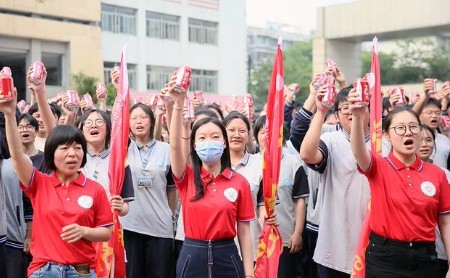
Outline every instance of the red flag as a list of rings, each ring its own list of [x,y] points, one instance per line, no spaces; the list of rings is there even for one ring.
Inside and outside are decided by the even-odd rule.
[[[113,109],[113,115],[110,148],[110,157],[108,173],[110,184],[109,184],[111,195],[120,195],[122,190],[125,172],[128,143],[129,133],[129,88],[128,84],[127,57],[126,47],[125,45],[121,58],[119,86]],[[107,278],[111,277],[122,278],[126,278],[125,265],[125,256],[122,230],[119,220],[117,211],[112,211],[114,224],[112,236],[109,242],[105,242],[101,243],[97,253],[98,257],[96,270],[98,278]]]
[[[371,96],[370,105],[370,123],[371,145],[371,151],[375,154],[381,155],[382,149],[382,98],[381,91],[380,68],[378,53],[378,42],[376,36],[373,40],[373,48],[372,57],[371,72],[368,76],[368,81],[370,85]],[[365,278],[365,255],[366,249],[369,243],[369,236],[371,231],[369,225],[371,215],[370,201],[369,203],[361,232],[351,276],[353,278]]]
[[[263,189],[264,201],[267,215],[272,215],[275,210],[275,205],[278,187],[282,147],[283,127],[284,86],[283,59],[281,45],[281,38],[280,38],[273,68],[267,104],[267,116],[265,128],[265,148],[263,152]],[[265,222],[259,242],[257,259],[255,273],[255,277],[260,278],[277,278],[279,259],[283,248],[282,239],[277,227],[269,225]]]

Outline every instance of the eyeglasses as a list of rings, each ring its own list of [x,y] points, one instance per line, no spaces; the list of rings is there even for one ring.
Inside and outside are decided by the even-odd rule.
[[[393,127],[389,128],[392,129],[394,129],[394,132],[399,136],[404,136],[408,128],[411,133],[411,134],[415,135],[421,132],[422,130],[422,126],[418,124],[412,124],[408,126],[408,127],[404,125],[400,125]]]
[[[350,114],[350,110],[348,105],[346,105],[342,106],[342,107],[338,109],[338,113],[339,112],[343,115],[348,115]]]
[[[32,125],[30,124],[25,126],[19,125],[18,126],[18,130],[21,131],[26,130],[30,131],[35,130],[35,127]]]
[[[139,119],[142,121],[149,119],[149,116],[147,115],[142,115],[138,116],[134,116],[129,119],[132,121],[137,121]]]
[[[96,119],[95,121],[91,120],[86,120],[84,123],[84,127],[88,128],[92,127],[95,122],[96,127],[103,127],[105,125],[105,121],[104,121],[101,119]]]
[[[434,111],[428,110],[430,111],[424,111],[423,113],[429,116],[434,115],[438,117],[439,116],[441,116],[441,111]]]

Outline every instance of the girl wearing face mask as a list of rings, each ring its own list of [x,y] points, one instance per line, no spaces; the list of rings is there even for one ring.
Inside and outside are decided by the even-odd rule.
[[[357,103],[358,95],[354,90],[349,93],[349,108],[353,116],[351,139],[351,148],[357,162],[359,171],[366,176],[369,182],[371,193],[371,218],[370,227],[372,231],[369,244],[366,253],[366,277],[397,277],[438,277],[438,266],[435,242],[436,238],[435,228],[438,224],[447,254],[450,254],[450,188],[444,172],[437,166],[420,160],[416,153],[420,146],[423,137],[422,128],[419,117],[415,112],[404,108],[398,108],[389,113],[384,122],[384,135],[393,147],[388,157],[383,158],[368,151],[364,142],[364,128],[363,117],[366,106]]]
[[[150,108],[141,103],[130,106],[130,130],[133,138],[130,142],[128,149],[127,160],[131,168],[135,200],[129,204],[129,213],[124,217],[120,218],[124,231],[124,238],[127,260],[127,277],[138,277],[165,278],[170,277],[173,255],[173,223],[172,216],[176,208],[176,189],[173,181],[170,160],[170,148],[168,144],[154,139],[154,133],[155,117]]]
[[[436,147],[435,142],[435,134],[431,128],[426,125],[422,125],[422,133],[423,137],[420,144],[420,148],[417,150],[417,154],[420,159],[425,162],[432,163],[432,161],[430,158]],[[436,227],[436,250],[438,259],[439,271],[439,278],[445,278],[449,268],[448,265],[448,258],[446,254],[444,244],[438,227]],[[450,184],[450,173],[447,169],[440,167],[445,172],[447,179]]]
[[[217,278],[228,277],[253,277],[253,258],[250,231],[250,221],[255,219],[250,188],[246,179],[239,174],[231,170],[229,147],[225,129],[222,123],[215,118],[208,117],[200,120],[194,124],[190,138],[190,154],[192,162],[192,166],[187,165],[187,160],[182,151],[182,141],[183,109],[186,93],[184,89],[172,84],[169,92],[174,101],[174,106],[170,128],[170,133],[172,170],[179,193],[183,210],[185,241],[177,265],[177,277],[213,277]],[[237,235],[239,240],[242,257],[242,262],[233,239]]]

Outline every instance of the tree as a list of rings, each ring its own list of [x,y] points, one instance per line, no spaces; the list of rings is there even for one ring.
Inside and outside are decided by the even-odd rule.
[[[309,92],[309,85],[312,79],[312,41],[306,42],[296,42],[286,49],[283,53],[285,84],[298,83],[300,86],[300,92],[297,96],[297,100],[304,100]],[[268,93],[269,85],[272,72],[273,62],[272,60],[263,62],[257,69],[252,69],[249,79],[249,83],[250,93],[253,95],[255,103],[259,104],[263,104],[266,102]]]
[[[397,75],[395,67],[394,69],[395,60],[395,56],[396,55],[382,52],[379,52],[378,55],[380,63],[380,76],[381,80],[384,85],[397,84],[395,80],[396,75]],[[372,52],[364,52],[361,59],[362,65],[362,75],[371,71],[371,66]]]
[[[83,73],[80,72],[80,73],[73,75],[72,78],[74,85],[75,90],[81,95],[90,94],[94,100],[94,97],[96,100],[96,93],[95,95],[96,90],[96,86],[98,82],[98,78],[88,76]]]

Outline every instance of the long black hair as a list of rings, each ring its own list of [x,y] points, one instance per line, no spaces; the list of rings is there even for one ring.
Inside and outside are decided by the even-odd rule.
[[[223,124],[219,119],[211,117],[207,117],[202,119],[195,123],[192,129],[190,140],[190,152],[194,174],[194,179],[196,194],[190,201],[194,202],[204,197],[205,193],[205,187],[210,184],[203,185],[201,174],[201,170],[202,162],[197,153],[194,147],[195,143],[195,136],[198,129],[205,124],[212,123],[216,125],[221,129],[225,144],[225,148],[221,157],[221,173],[227,168],[231,168],[231,162],[229,150],[229,144],[227,136],[226,130]]]
[[[112,126],[111,120],[108,114],[105,112],[101,110],[97,109],[88,109],[79,119],[79,123],[75,125],[78,126],[81,132],[83,132],[83,128],[87,119],[91,113],[97,113],[100,117],[105,123],[106,128],[105,143],[104,149],[108,149],[109,148]]]
[[[130,116],[132,112],[132,111],[136,109],[137,108],[141,108],[148,117],[149,115],[150,123],[150,129],[149,131],[150,139],[153,139],[154,135],[155,119],[155,117],[153,112],[147,105],[140,103],[139,103],[132,105],[130,108]],[[131,129],[130,132],[132,135]]]
[[[395,116],[395,115],[403,112],[407,112],[413,115],[417,120],[420,126],[421,124],[421,123],[419,115],[414,111],[408,107],[404,106],[406,107],[397,107],[389,113],[383,121],[383,131],[387,133],[388,133],[390,127],[393,119]]]

